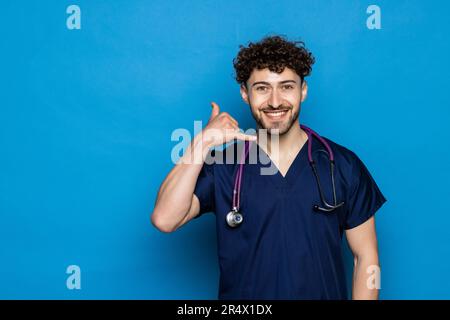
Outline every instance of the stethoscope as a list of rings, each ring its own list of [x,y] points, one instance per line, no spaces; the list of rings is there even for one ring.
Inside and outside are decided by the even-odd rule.
[[[299,125],[306,133],[308,137],[308,160],[314,174],[317,184],[322,206],[317,205],[313,205],[313,210],[329,213],[344,205],[343,201],[339,203],[337,201],[334,174],[334,170],[335,164],[334,159],[334,155],[330,146],[321,136],[311,129],[303,125]],[[313,137],[317,138],[325,148],[329,158],[330,166],[332,188],[333,204],[329,204],[326,200],[321,185],[315,162],[312,157],[312,139]],[[244,161],[248,154],[252,145],[248,141],[244,141],[244,152],[242,152],[241,159],[236,175],[234,184],[232,210],[227,214],[226,219],[227,224],[231,227],[236,227],[243,222],[243,215],[239,212],[240,204],[240,192]]]

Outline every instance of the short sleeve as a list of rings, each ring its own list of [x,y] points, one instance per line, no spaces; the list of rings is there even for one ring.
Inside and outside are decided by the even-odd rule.
[[[214,164],[210,164],[204,163],[198,177],[194,191],[194,195],[195,194],[199,200],[200,204],[200,212],[195,218],[200,217],[203,213],[215,211],[214,188]]]
[[[354,157],[350,191],[347,198],[347,203],[346,207],[347,209],[344,228],[349,229],[353,228],[363,223],[373,216],[378,209],[386,202],[386,199],[382,193],[368,170],[362,161],[353,153]]]

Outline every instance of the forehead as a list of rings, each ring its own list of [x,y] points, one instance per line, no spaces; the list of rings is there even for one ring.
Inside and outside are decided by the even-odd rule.
[[[300,78],[295,71],[287,67],[286,66],[282,73],[271,72],[268,68],[262,69],[254,69],[251,74],[248,80],[248,84],[252,85],[251,84],[258,81],[263,81],[271,83],[274,83],[286,80],[294,80],[299,83]]]

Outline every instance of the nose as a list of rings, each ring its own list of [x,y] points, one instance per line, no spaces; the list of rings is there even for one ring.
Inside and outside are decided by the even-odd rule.
[[[281,100],[279,96],[277,91],[275,90],[273,90],[269,98],[268,104],[273,108],[277,108],[281,106]]]

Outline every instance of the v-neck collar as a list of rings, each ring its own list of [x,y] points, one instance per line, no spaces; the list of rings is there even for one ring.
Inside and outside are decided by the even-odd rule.
[[[278,189],[290,189],[294,184],[299,177],[301,173],[308,166],[307,156],[308,150],[308,139],[304,143],[300,150],[297,153],[294,159],[291,163],[284,177],[279,169],[264,150],[255,142],[257,149],[257,153],[258,165],[254,168],[257,170],[257,174],[262,176],[273,182]],[[265,167],[269,168],[273,165],[276,169],[276,173],[272,175],[261,175],[261,169]],[[261,157],[264,161],[260,161]]]

